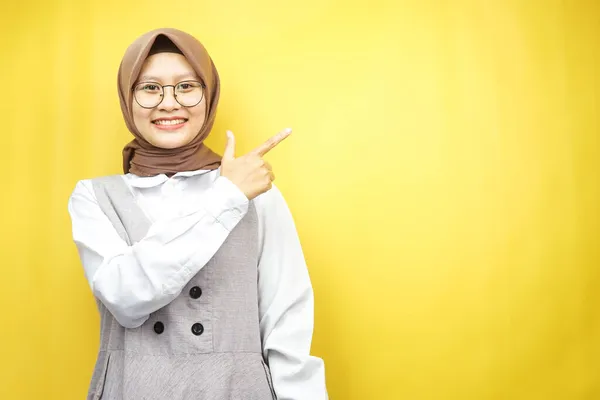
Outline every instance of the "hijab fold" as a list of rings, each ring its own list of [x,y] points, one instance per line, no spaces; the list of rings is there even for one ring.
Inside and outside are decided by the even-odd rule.
[[[220,91],[220,80],[215,65],[203,45],[195,38],[189,34],[172,28],[162,28],[148,32],[137,39],[127,48],[120,65],[118,73],[118,89],[121,108],[127,128],[136,137],[123,148],[123,167],[124,173],[132,173],[139,176],[151,176],[161,174],[171,175],[178,172],[205,169],[211,170],[216,169],[220,166],[221,157],[206,146],[203,142],[209,134],[213,126],[216,114]],[[132,113],[133,95],[132,88],[138,77],[144,62],[150,53],[155,43],[162,35],[173,43],[186,58],[205,86],[206,115],[204,124],[197,136],[189,144],[173,149],[165,149],[154,146],[144,139],[135,126]]]

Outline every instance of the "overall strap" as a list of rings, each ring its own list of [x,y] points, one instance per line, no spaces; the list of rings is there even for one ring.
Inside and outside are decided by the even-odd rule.
[[[111,175],[93,179],[92,183],[97,200],[101,208],[112,223],[116,230],[123,240],[131,246],[142,239],[146,234],[150,228],[151,222],[137,203],[135,197],[121,175]]]

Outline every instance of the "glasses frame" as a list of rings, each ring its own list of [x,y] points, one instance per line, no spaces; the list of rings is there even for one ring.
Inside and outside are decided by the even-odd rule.
[[[205,84],[203,82],[196,80],[185,80],[172,85],[163,85],[157,82],[151,81],[145,81],[139,82],[134,85],[131,90],[134,98],[137,104],[141,107],[145,109],[152,109],[157,107],[164,101],[165,95],[165,87],[173,87],[173,96],[178,104],[186,108],[191,108],[197,106],[204,98],[204,92],[206,88]],[[188,106],[183,104],[177,99],[177,95],[175,91],[176,86],[187,82],[191,82],[200,84],[202,91],[202,95],[200,99],[196,104]],[[151,107],[148,107],[141,105],[137,98],[135,92],[135,88],[142,84],[153,84],[161,87],[161,100],[155,105]]]

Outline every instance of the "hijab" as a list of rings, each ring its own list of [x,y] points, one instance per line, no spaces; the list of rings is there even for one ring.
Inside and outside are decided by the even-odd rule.
[[[220,91],[220,80],[215,66],[204,46],[195,38],[189,34],[172,28],[163,28],[150,31],[139,37],[127,48],[120,65],[118,73],[118,90],[121,108],[126,125],[135,138],[123,148],[123,170],[139,176],[151,176],[163,173],[169,175],[179,172],[203,169],[214,170],[220,166],[221,157],[215,153],[203,143],[211,130],[215,120]],[[139,76],[143,63],[149,55],[164,51],[177,52],[184,55],[205,86],[206,116],[201,130],[191,142],[178,148],[165,149],[154,146],[144,139],[135,126],[132,113],[133,95],[132,88]]]

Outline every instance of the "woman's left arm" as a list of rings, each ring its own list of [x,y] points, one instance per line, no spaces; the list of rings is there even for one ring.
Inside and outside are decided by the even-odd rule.
[[[273,380],[273,384],[278,400],[328,400],[323,360],[310,355],[314,321],[314,301],[313,290],[300,242],[292,215],[279,189],[274,184],[272,189],[256,198],[255,203],[259,219],[260,257],[258,265],[260,326],[263,348],[263,354],[269,365]]]

